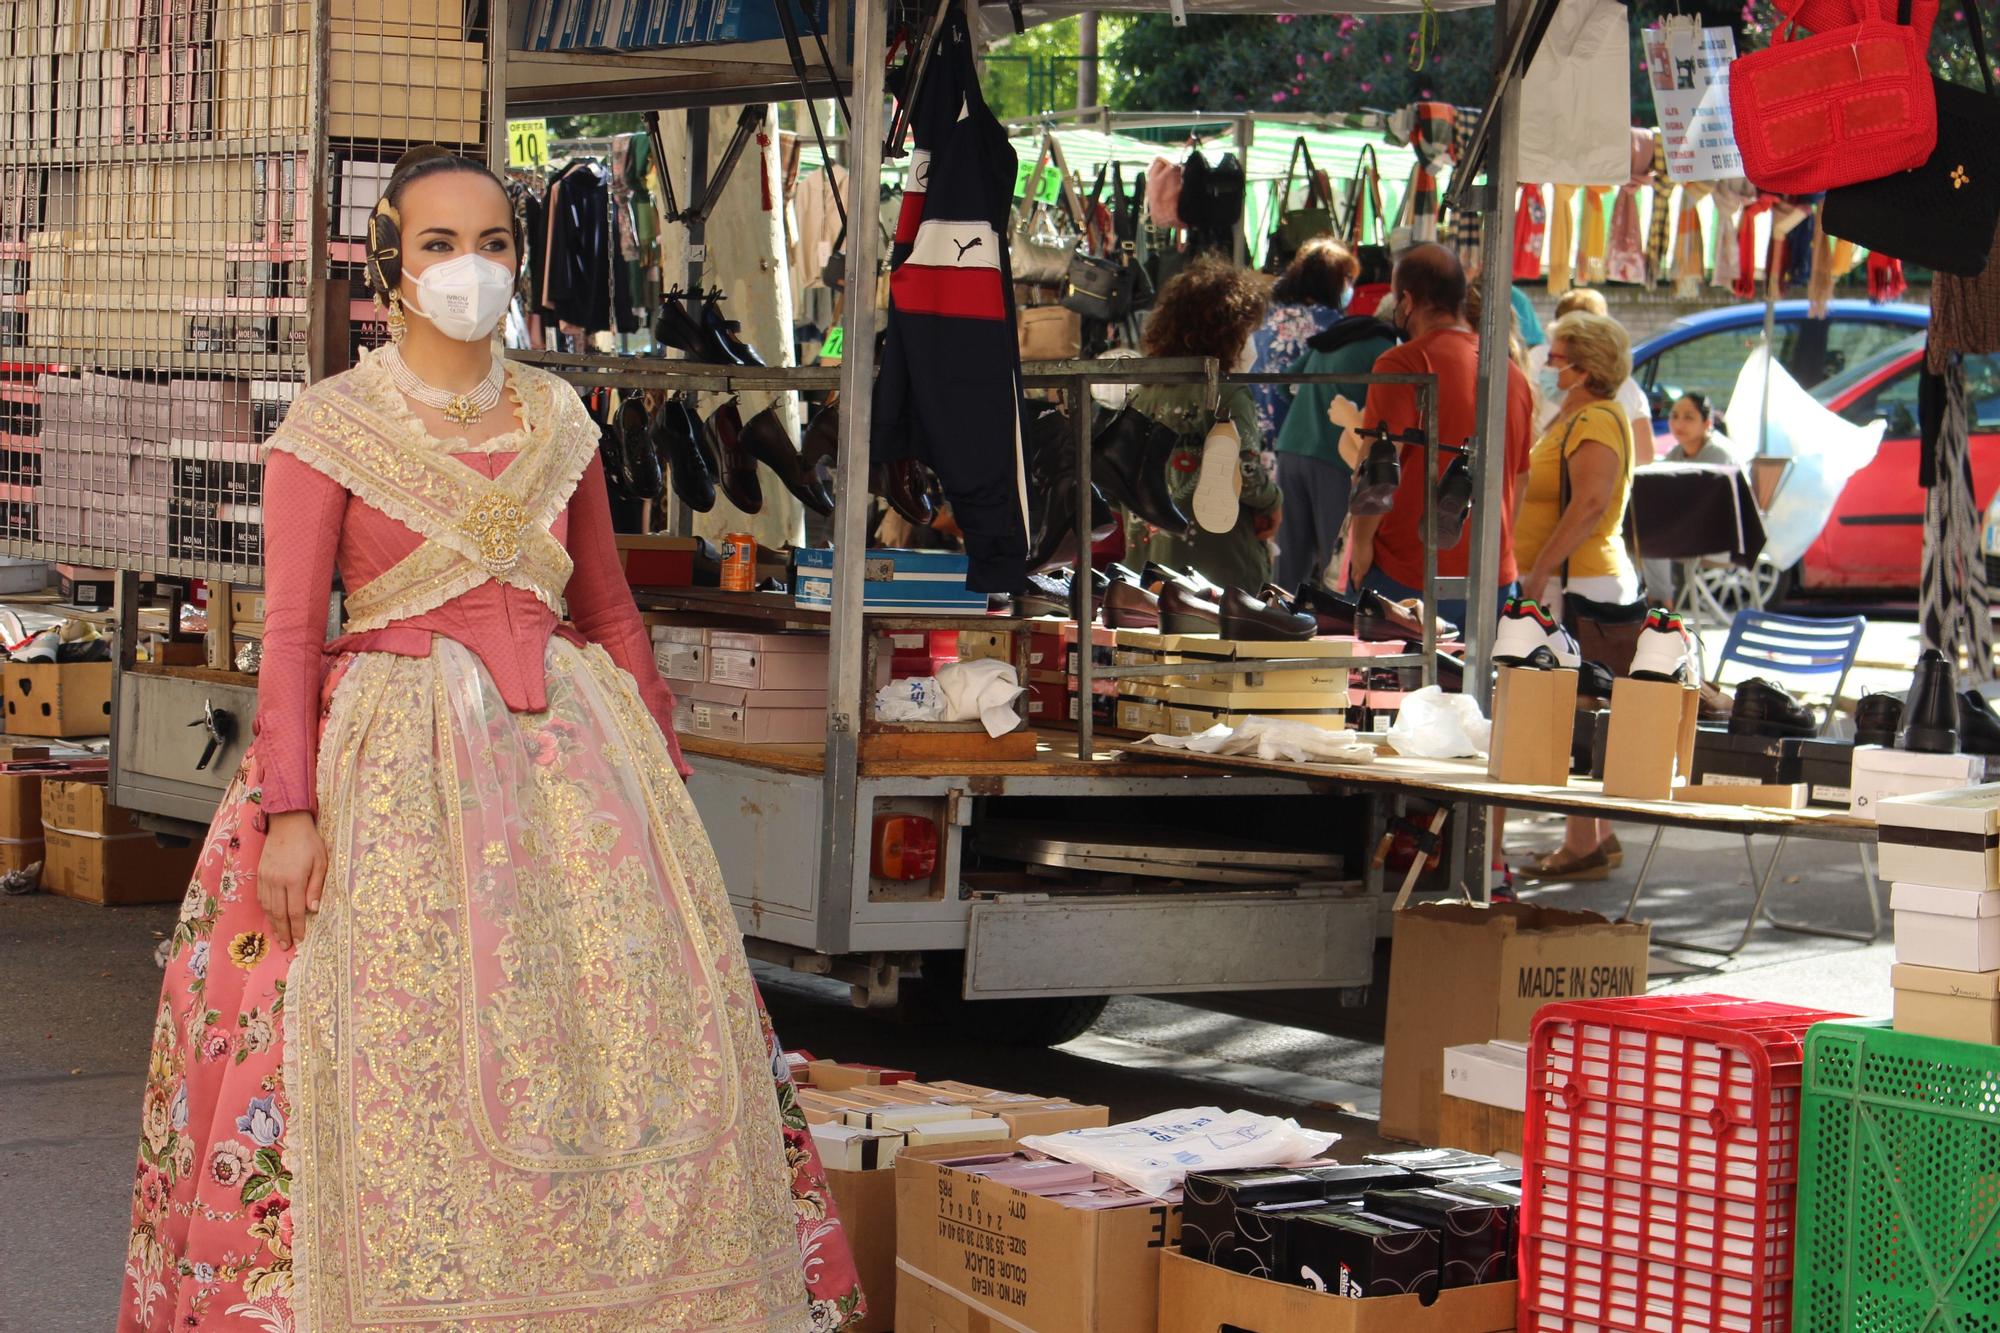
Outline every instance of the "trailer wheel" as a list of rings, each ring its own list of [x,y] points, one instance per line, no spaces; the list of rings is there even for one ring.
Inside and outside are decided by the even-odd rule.
[[[956,1027],[973,1019],[998,1042],[1019,1046],[1057,1046],[1081,1036],[1092,1027],[1108,1006],[1108,996],[1087,996],[1000,1000],[968,1000],[963,997],[963,957],[957,953],[934,952],[924,955],[922,976],[905,979],[902,985],[901,1009],[907,1020],[927,1026]]]

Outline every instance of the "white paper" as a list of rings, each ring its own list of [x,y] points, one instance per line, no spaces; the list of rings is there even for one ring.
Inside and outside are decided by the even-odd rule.
[[[1670,19],[1644,33],[1648,73],[1665,146],[1665,155],[1670,177],[1677,181],[1704,181],[1740,177],[1744,172],[1735,134],[1729,95],[1730,64],[1736,55],[1732,30],[1726,27],[1700,28],[1692,18]]]
[[[1059,1159],[1085,1165],[1157,1198],[1180,1187],[1188,1173],[1292,1164],[1316,1157],[1339,1139],[1340,1135],[1304,1129],[1296,1121],[1210,1107],[1175,1110],[1144,1120],[1106,1127],[1022,1138],[1021,1145]]]

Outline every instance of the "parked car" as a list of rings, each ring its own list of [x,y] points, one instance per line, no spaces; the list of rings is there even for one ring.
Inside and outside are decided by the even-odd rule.
[[[1666,420],[1674,400],[1689,390],[1704,394],[1719,407],[1726,407],[1746,358],[1762,339],[1765,310],[1763,304],[1747,304],[1706,311],[1680,319],[1633,349],[1633,377],[1647,393],[1658,437],[1666,434]],[[1807,301],[1778,302],[1775,335],[1777,359],[1801,386],[1809,389],[1859,366],[1916,331],[1927,328],[1930,311],[1924,306],[1841,300],[1832,302],[1826,319],[1809,319]]]
[[[1828,516],[1827,525],[1799,563],[1795,585],[1803,592],[1867,590],[1914,592],[1920,581],[1926,494],[1919,484],[1919,436],[1918,395],[1925,337],[1918,333],[1891,346],[1872,359],[1813,388],[1815,398],[1848,421],[1864,425],[1881,417],[1887,428],[1875,459],[1851,478]],[[1974,355],[1965,358],[1974,495],[1987,517],[1985,537],[1989,553],[1996,553],[1992,502],[2000,498],[2000,355]],[[1738,427],[1748,439],[1755,427]]]

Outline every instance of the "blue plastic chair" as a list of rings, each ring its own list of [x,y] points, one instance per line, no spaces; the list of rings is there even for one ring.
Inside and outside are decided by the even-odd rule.
[[[1832,677],[1822,735],[1833,725],[1840,693],[1856,659],[1867,623],[1865,618],[1814,619],[1760,611],[1742,611],[1735,616],[1727,640],[1708,678],[1719,684],[1730,666],[1746,667],[1745,675],[1763,676],[1795,689],[1794,678],[1808,678],[1817,685]],[[1858,844],[1873,928],[1866,934],[1831,929],[1778,919],[1766,909],[1766,899],[1788,839],[1782,833],[1765,866],[1758,866],[1751,837],[1744,836],[1745,853],[1756,894],[1748,920],[1735,944],[1727,948],[1656,939],[1661,947],[1733,957],[1747,945],[1760,919],[1781,930],[1866,943],[1880,934],[1882,919],[1880,896],[1866,844]],[[1632,918],[1663,834],[1657,828],[1625,914]]]

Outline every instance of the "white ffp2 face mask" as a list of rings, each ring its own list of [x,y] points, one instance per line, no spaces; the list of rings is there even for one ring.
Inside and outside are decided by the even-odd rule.
[[[514,276],[508,268],[477,255],[466,254],[431,266],[414,279],[415,294],[405,302],[448,338],[474,343],[489,337],[507,311],[514,288]]]

